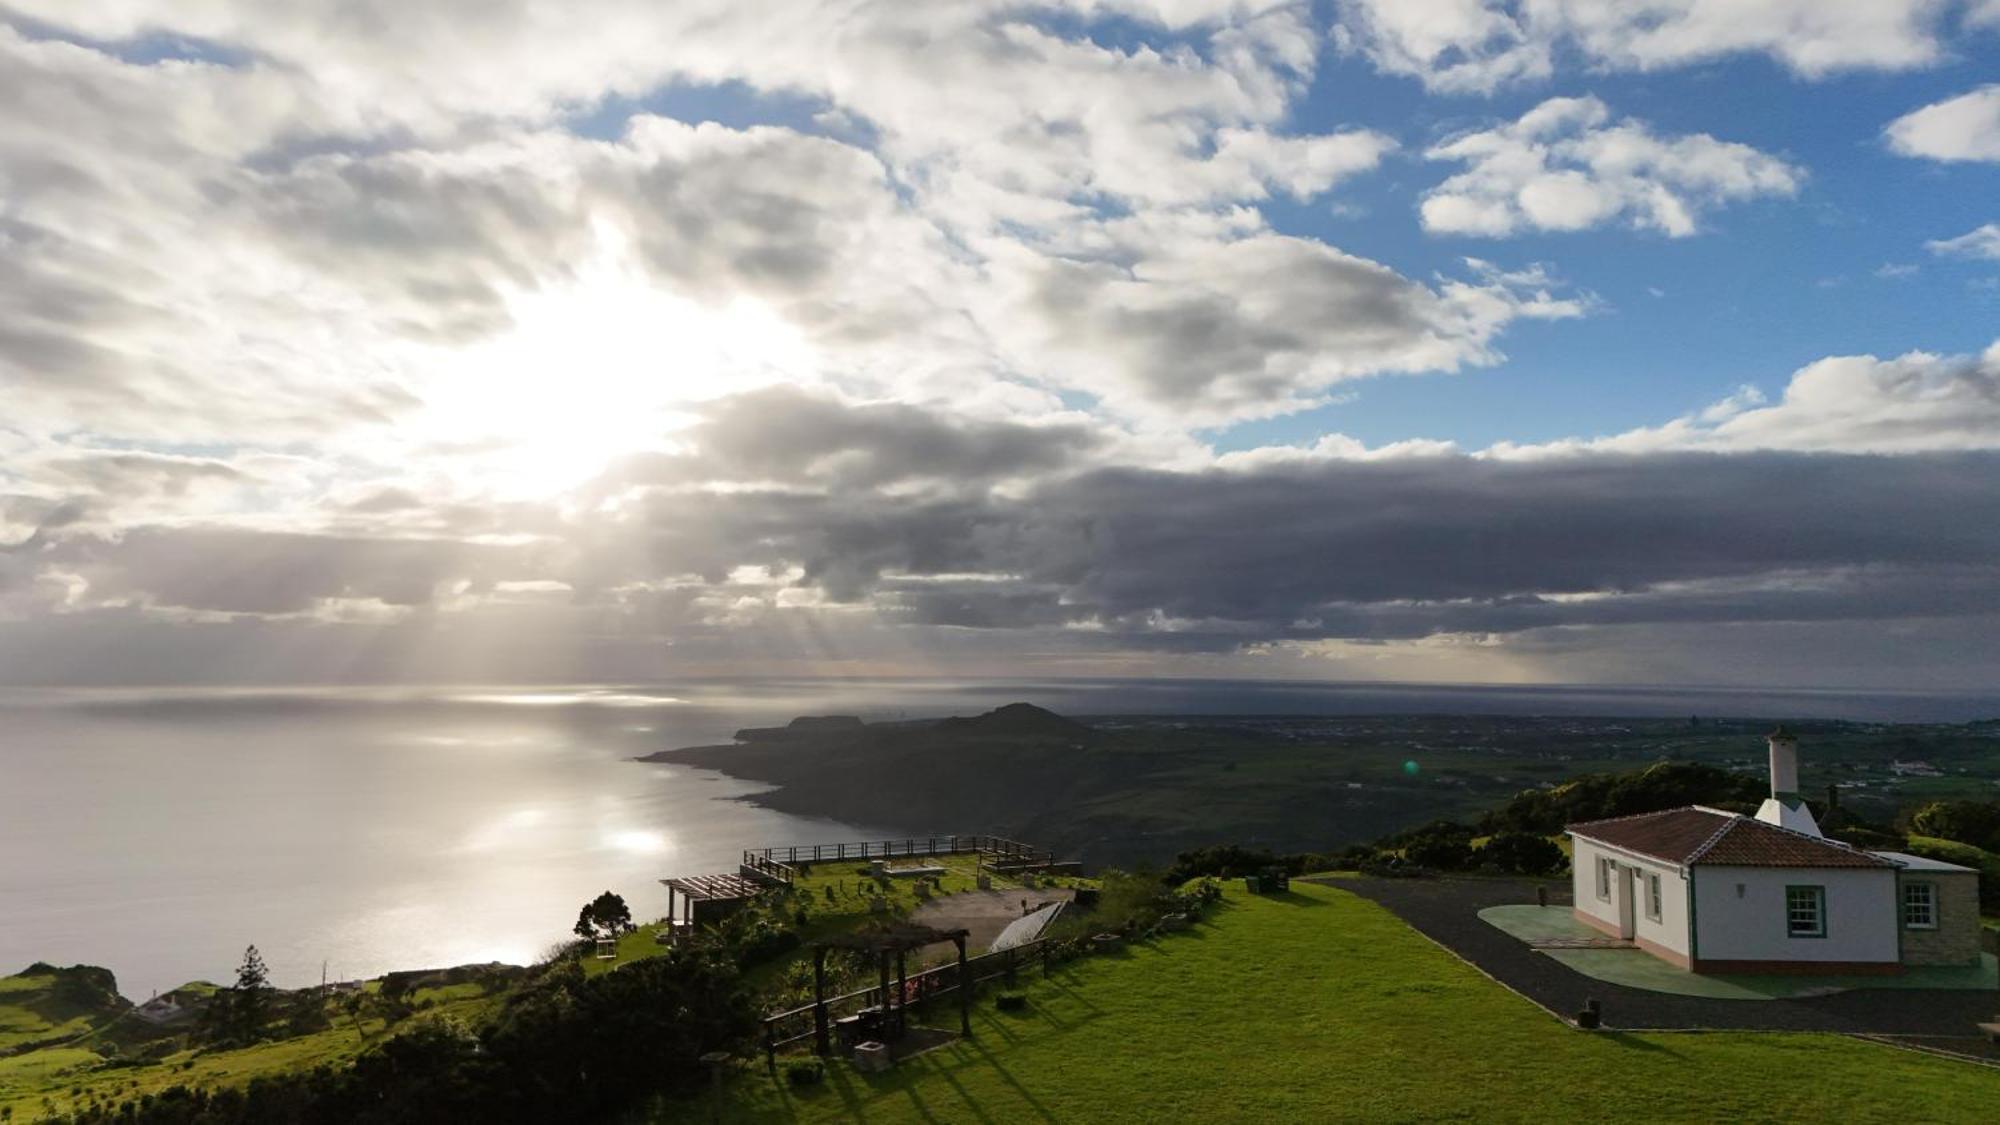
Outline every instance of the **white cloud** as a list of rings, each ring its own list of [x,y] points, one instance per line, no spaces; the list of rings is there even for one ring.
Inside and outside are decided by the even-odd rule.
[[[1964,234],[1951,238],[1927,241],[1926,248],[1934,254],[2000,261],[2000,223],[1987,223]]]
[[[1891,122],[1885,132],[1890,148],[1904,155],[1948,162],[2000,162],[2000,84],[1994,84],[1918,109]]]
[[[1340,0],[1343,41],[1386,72],[1416,77],[1436,91],[1490,93],[1507,84],[1549,77],[1558,52],[1573,49],[1597,67],[1620,70],[1652,70],[1688,65],[1736,54],[1765,54],[1800,76],[1814,78],[1849,69],[1898,70],[1930,65],[1945,54],[1940,29],[1950,5],[1941,0]]]
[[[1804,170],[1745,145],[1722,141],[1705,134],[1661,138],[1636,119],[1614,121],[1606,104],[1593,97],[1548,99],[1509,125],[1456,137],[1427,150],[1429,159],[1462,163],[1468,167],[1427,192],[1420,207],[1423,226],[1431,232],[1500,237],[1526,230],[1575,231],[1617,223],[1681,237],[1695,233],[1701,213],[1726,203],[1796,193]]]
[[[1886,360],[1870,355],[1828,356],[1794,371],[1781,397],[1773,403],[1749,386],[1689,417],[1604,438],[1526,445],[1501,444],[1491,452],[1503,458],[1585,452],[1643,453],[1691,450],[1744,452],[1773,450],[1903,454],[1923,452],[2000,449],[2000,340],[1979,355],[1942,355],[1917,351]]]
[[[1266,415],[1316,401],[1337,379],[1492,362],[1508,322],[1553,314],[1568,297],[1526,298],[1490,281],[1425,284],[1320,242],[1276,237],[1255,206],[1274,194],[1310,200],[1377,166],[1393,142],[1367,129],[1301,135],[1282,128],[1311,75],[1318,38],[1305,5],[1080,5],[1084,22],[1114,10],[1149,24],[1160,44],[1116,49],[1075,31],[1063,6],[862,4],[838,12],[800,0],[786,12],[603,1],[584,14],[507,9],[460,20],[428,6],[384,3],[338,18],[321,9],[212,0],[163,8],[117,0],[31,7],[50,26],[112,43],[109,50],[3,33],[24,113],[0,126],[15,205],[0,229],[0,371],[21,383],[15,422],[35,433],[215,443],[309,440],[341,455],[408,465],[412,456],[496,463],[477,449],[536,425],[534,465],[569,464],[593,448],[565,428],[633,442],[683,388],[696,399],[777,379],[836,386],[851,394],[976,405],[1000,415],[1048,409],[1062,390],[1097,395],[1108,408],[1168,429]],[[773,327],[756,337],[794,342],[781,363],[762,349],[663,380],[633,359],[589,382],[603,418],[570,418],[515,385],[561,358],[533,341],[616,329],[585,303],[657,321],[686,349],[686,306]],[[635,117],[615,141],[571,136],[561,123],[609,96],[725,80],[841,115],[841,139]],[[468,362],[497,371],[490,382],[511,430],[444,433],[425,420],[466,399]],[[125,39],[190,35],[221,61],[131,62],[111,53]],[[1217,317],[1220,335],[1189,349],[1176,308]],[[613,350],[663,366],[629,331],[571,359]],[[1077,308],[1050,302],[1058,284],[1081,286]],[[657,290],[657,300],[612,293],[619,286]]]

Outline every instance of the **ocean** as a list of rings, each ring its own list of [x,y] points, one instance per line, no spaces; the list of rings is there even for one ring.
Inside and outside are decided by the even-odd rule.
[[[632,761],[653,750],[726,741],[739,726],[780,724],[798,713],[856,713],[873,720],[970,713],[1021,698],[1070,714],[1338,714],[1408,712],[1795,717],[1948,721],[2000,715],[2000,701],[1944,696],[1629,688],[1489,688],[1126,680],[967,683],[899,680],[837,680],[648,687],[248,690],[10,690],[0,693],[0,973],[38,961],[105,965],[134,1000],[197,978],[227,982],[247,945],[257,944],[281,987],[486,960],[529,962],[566,936],[581,904],[607,888],[623,895],[640,918],[664,913],[663,876],[733,871],[742,847],[980,829],[959,824],[848,825],[778,814],[738,799],[755,789],[721,774]]]

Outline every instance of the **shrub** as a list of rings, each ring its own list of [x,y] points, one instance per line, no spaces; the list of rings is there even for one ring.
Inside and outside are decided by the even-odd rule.
[[[1917,810],[1910,818],[1910,826],[1914,834],[1945,839],[1991,851],[2000,851],[2000,802],[1957,801],[1934,801]]]
[[[791,1086],[802,1088],[820,1084],[824,1080],[825,1072],[824,1063],[816,1059],[796,1059],[787,1061],[783,1069],[786,1080]]]
[[[1470,866],[1473,856],[1471,844],[1472,830],[1467,826],[1448,821],[1437,821],[1404,835],[1402,839],[1404,857],[1408,862],[1422,867],[1445,871],[1462,870]]]
[[[1026,994],[1016,991],[1000,992],[996,998],[996,1007],[1003,1011],[1020,1011],[1026,1009]]]
[[[1204,876],[1228,878],[1256,874],[1269,867],[1282,867],[1288,875],[1303,874],[1314,857],[1306,855],[1277,855],[1267,848],[1249,849],[1234,845],[1219,845],[1179,853],[1175,862],[1163,875],[1163,881],[1170,885],[1179,885],[1193,878]]]
[[[1560,872],[1567,866],[1567,860],[1559,846],[1543,836],[1517,832],[1505,832],[1494,835],[1476,854],[1476,859],[1484,866],[1509,874],[1544,875]]]

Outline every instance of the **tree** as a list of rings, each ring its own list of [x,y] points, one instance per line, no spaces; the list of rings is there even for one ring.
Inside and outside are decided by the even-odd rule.
[[[228,1042],[245,1043],[259,1039],[272,1016],[272,989],[269,983],[268,970],[255,944],[247,946],[233,986],[217,991],[205,1015],[207,1024],[217,1036]]]
[[[592,939],[602,936],[612,936],[629,931],[634,928],[631,911],[622,897],[607,890],[582,908],[573,931],[581,938]]]

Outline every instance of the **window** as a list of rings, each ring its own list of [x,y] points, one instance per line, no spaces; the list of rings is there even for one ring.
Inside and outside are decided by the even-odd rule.
[[[1662,898],[1661,877],[1657,874],[1648,873],[1647,878],[1647,915],[1651,920],[1658,921],[1662,920]]]
[[[1614,866],[1613,861],[1607,858],[1599,857],[1597,861],[1597,875],[1596,896],[1602,900],[1609,900],[1611,896],[1611,883]]]
[[[1788,936],[1800,938],[1821,938],[1826,936],[1824,887],[1819,886],[1787,886],[1786,891],[1787,926]]]
[[[1904,926],[1909,929],[1937,929],[1937,908],[1935,884],[1924,882],[1907,882],[1902,887],[1903,919]]]

